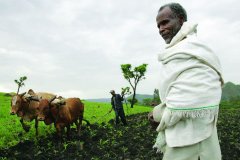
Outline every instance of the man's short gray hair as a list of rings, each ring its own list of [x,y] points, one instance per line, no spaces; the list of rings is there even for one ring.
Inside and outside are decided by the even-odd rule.
[[[110,93],[115,93],[115,91],[114,90],[110,90]]]
[[[166,4],[160,7],[159,11],[157,12],[159,12],[165,8],[165,7],[169,7],[178,18],[183,18],[184,21],[187,21],[187,14],[185,9],[178,3],[170,3]]]

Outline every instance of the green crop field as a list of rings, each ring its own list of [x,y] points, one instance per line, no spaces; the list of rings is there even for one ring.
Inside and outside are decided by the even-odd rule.
[[[26,140],[35,139],[35,134],[34,121],[30,122],[25,122],[29,125],[31,125],[31,130],[27,133],[24,131],[20,123],[20,118],[15,115],[10,115],[10,107],[11,109],[10,102],[11,98],[10,96],[6,96],[5,93],[0,93],[0,149],[4,148],[8,148],[14,145],[15,145],[21,141]],[[88,120],[91,124],[96,123],[100,124],[103,122],[107,122],[112,119],[114,119],[115,115],[113,111],[110,113],[108,113],[112,106],[108,103],[97,103],[85,101],[83,101],[83,102],[85,106],[84,115],[84,119]],[[130,108],[130,106],[128,106],[124,105],[124,107],[126,115],[130,115],[139,113],[148,112],[153,109],[151,107],[139,106],[134,106],[134,108]],[[55,130],[54,126],[47,126],[43,123],[45,122],[40,122],[39,125],[39,136],[46,136],[51,133],[56,131]]]
[[[110,103],[96,103],[85,101],[83,101],[85,108],[84,118],[89,121],[91,125],[89,126],[84,122],[80,137],[77,135],[75,129],[70,140],[64,138],[64,142],[60,144],[58,140],[55,139],[56,135],[54,126],[47,126],[41,121],[39,125],[39,135],[37,139],[35,136],[34,122],[28,122],[31,127],[30,132],[26,133],[22,128],[19,119],[16,115],[10,115],[10,96],[6,96],[5,93],[0,93],[0,159],[161,159],[162,154],[158,154],[152,149],[157,133],[156,131],[151,128],[147,118],[147,113],[152,110],[152,107],[137,106],[137,105],[132,108],[124,106],[127,117],[128,125],[127,127],[121,126],[114,127],[112,119],[115,117],[114,112],[108,113],[111,108]],[[222,103],[221,102],[217,126],[222,155],[222,160],[239,160],[240,146],[240,122],[239,124],[240,115],[239,102],[227,101]]]

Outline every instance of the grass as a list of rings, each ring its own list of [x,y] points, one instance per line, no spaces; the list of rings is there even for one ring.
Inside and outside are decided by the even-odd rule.
[[[84,101],[85,106],[84,117],[92,123],[99,123],[99,124],[103,122],[107,122],[110,120],[115,118],[115,114],[113,110],[109,115],[108,113],[110,110],[112,108],[110,103],[106,103],[94,102],[96,103],[92,102]],[[134,108],[130,108],[130,105],[126,106],[124,103],[124,109],[126,116],[139,113],[148,112],[152,110],[152,108],[151,107],[143,106],[134,106]]]
[[[21,141],[32,139],[35,139],[35,134],[34,121],[30,122],[25,122],[30,125],[31,125],[31,130],[27,133],[24,131],[20,123],[20,118],[15,115],[10,115],[10,107],[11,109],[10,102],[11,98],[10,96],[6,96],[5,93],[0,93],[0,149],[4,148],[8,148],[15,145]],[[114,119],[115,115],[113,111],[110,113],[108,113],[111,108],[111,107],[110,103],[97,103],[85,101],[83,101],[84,105],[85,105],[84,118],[90,122],[91,124],[94,123],[100,124],[103,122],[107,122],[112,119]],[[134,106],[134,108],[130,108],[130,106],[128,106],[124,105],[125,114],[127,115],[131,115],[139,113],[148,112],[152,110],[152,108],[151,107],[139,106]],[[39,122],[39,136],[46,137],[50,133],[55,132],[55,130],[54,126],[46,126],[43,122]]]

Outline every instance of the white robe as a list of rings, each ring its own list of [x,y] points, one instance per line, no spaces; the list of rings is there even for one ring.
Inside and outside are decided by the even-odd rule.
[[[170,147],[178,147],[185,146],[197,143],[209,137],[212,133],[213,129],[216,124],[218,112],[218,108],[220,101],[222,92],[221,87],[223,83],[221,72],[221,67],[218,58],[209,48],[198,40],[196,36],[196,24],[191,24],[185,22],[177,34],[166,48],[163,53],[159,55],[159,60],[162,64],[159,90],[162,103],[154,108],[153,113],[154,120],[160,123],[157,129],[159,133],[154,147],[158,148],[158,151],[164,151],[164,147],[166,144]]]

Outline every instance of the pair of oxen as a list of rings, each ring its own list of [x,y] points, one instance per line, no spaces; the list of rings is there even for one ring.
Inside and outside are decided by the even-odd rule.
[[[58,137],[62,139],[62,133],[65,127],[67,128],[67,137],[70,138],[70,127],[74,122],[76,125],[78,134],[79,136],[82,123],[84,110],[84,105],[79,98],[69,98],[65,99],[60,96],[58,97],[53,94],[41,92],[36,93],[31,89],[26,93],[18,94],[12,97],[11,102],[11,109],[10,114],[13,115],[17,114],[17,116],[21,117],[20,121],[23,128],[27,133],[29,131],[30,127],[25,124],[24,125],[24,121],[31,121],[35,120],[36,137],[38,134],[38,125],[39,121],[43,121],[47,125],[54,123],[57,133]]]

